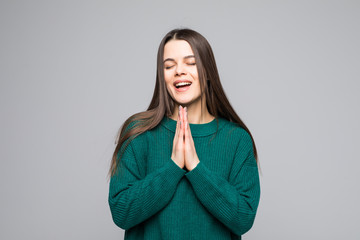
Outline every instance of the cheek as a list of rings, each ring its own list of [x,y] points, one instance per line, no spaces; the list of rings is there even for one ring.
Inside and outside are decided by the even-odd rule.
[[[196,68],[192,71],[191,72],[192,77],[196,79],[197,81],[198,79],[198,73],[196,69]]]
[[[172,82],[170,81],[172,80],[171,77],[171,73],[170,75],[169,71],[164,71],[164,77],[165,81],[167,84]]]
[[[171,92],[172,86],[172,80],[169,76],[168,74],[164,73],[164,78],[167,90],[170,92]]]

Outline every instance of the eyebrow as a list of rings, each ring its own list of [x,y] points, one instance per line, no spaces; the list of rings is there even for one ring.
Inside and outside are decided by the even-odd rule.
[[[196,58],[195,57],[194,55],[187,55],[189,56],[185,56],[184,59],[192,58]],[[176,61],[172,58],[168,58],[164,60],[164,64],[166,61]]]

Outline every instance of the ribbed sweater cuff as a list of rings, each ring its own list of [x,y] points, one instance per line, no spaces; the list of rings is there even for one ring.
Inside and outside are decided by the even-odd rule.
[[[171,181],[178,182],[187,172],[187,171],[181,168],[170,158],[168,163],[164,166],[167,171],[168,180]]]
[[[194,184],[199,185],[201,185],[204,180],[207,176],[208,175],[207,172],[208,170],[204,164],[200,161],[195,168],[194,168],[190,171],[188,171],[185,175],[188,179],[188,180]]]

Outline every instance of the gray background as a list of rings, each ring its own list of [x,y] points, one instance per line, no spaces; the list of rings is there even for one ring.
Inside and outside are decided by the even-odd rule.
[[[156,55],[160,40],[170,30],[177,27],[190,27],[204,35],[213,47],[222,82],[230,102],[251,130],[257,143],[262,172],[261,180],[262,192],[257,218],[252,229],[244,235],[245,239],[360,239],[359,227],[360,217],[359,169],[360,123],[359,42],[360,2],[353,1],[223,1],[134,1],[2,1],[0,5],[0,106],[1,110],[0,159],[0,239],[122,239],[124,232],[113,223],[107,201],[108,187],[107,174],[118,128],[130,114],[145,110],[151,99],[155,83]]]

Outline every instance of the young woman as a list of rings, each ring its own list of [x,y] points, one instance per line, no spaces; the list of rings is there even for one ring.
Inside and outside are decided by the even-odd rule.
[[[202,239],[207,240],[238,239],[252,227],[256,214],[260,196],[260,187],[257,163],[257,152],[251,133],[229,103],[221,84],[212,50],[206,39],[197,32],[190,29],[175,29],[166,34],[159,46],[157,61],[157,73],[155,89],[151,103],[146,111],[135,114],[125,121],[121,129],[110,168],[109,204],[113,220],[117,226],[125,230],[125,240],[153,240],[162,239],[167,240]]]

